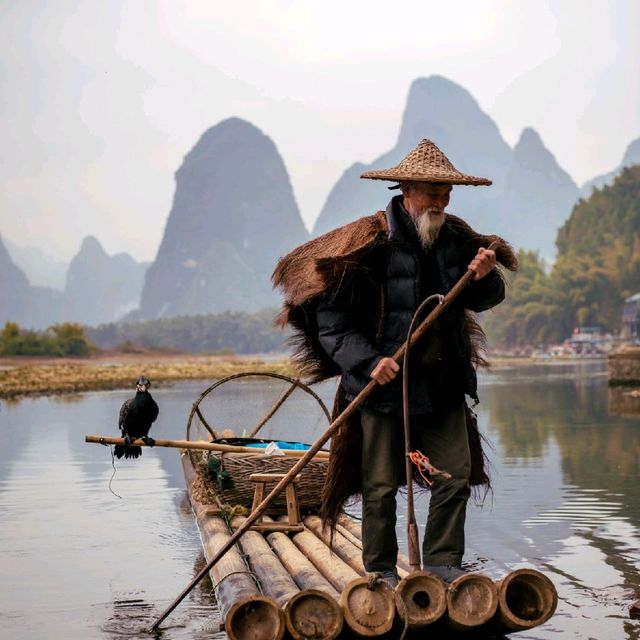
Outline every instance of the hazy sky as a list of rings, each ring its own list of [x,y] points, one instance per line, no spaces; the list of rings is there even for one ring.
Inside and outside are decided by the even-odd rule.
[[[85,235],[95,234],[109,253],[128,251],[138,260],[153,260],[161,238],[174,191],[173,173],[204,131],[229,116],[239,116],[251,121],[274,140],[287,166],[303,218],[311,227],[337,177],[354,161],[369,162],[395,144],[409,87],[414,79],[438,73],[466,87],[498,125],[506,141],[513,146],[524,126],[535,128],[561,165],[579,183],[617,167],[629,142],[640,135],[640,8],[638,0],[507,0],[356,2],[177,0],[0,0],[0,141],[0,234],[18,244],[45,247],[53,257],[70,259]]]

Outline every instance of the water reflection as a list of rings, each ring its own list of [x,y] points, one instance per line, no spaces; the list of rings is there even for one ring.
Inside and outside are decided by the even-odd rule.
[[[123,497],[117,500],[107,489],[113,468],[109,448],[84,444],[85,433],[117,435],[117,414],[129,391],[86,393],[68,403],[56,398],[27,399],[18,404],[3,404],[0,411],[0,543],[4,557],[0,569],[0,620],[4,637],[15,639],[41,637],[44,629],[54,638],[223,638],[209,580],[205,579],[169,617],[156,637],[145,631],[204,564],[199,537],[186,497],[179,455],[168,449],[145,450],[140,461],[117,461],[113,489]],[[559,588],[560,600],[557,614],[543,627],[518,634],[519,638],[542,640],[557,638],[638,639],[640,622],[628,620],[627,610],[638,592],[640,502],[638,484],[640,441],[639,420],[609,415],[610,401],[602,365],[501,369],[480,379],[479,425],[492,441],[493,491],[483,508],[469,508],[467,564],[497,578],[519,565],[541,568]],[[163,438],[182,437],[191,405],[208,383],[195,381],[154,390],[161,412],[151,435]],[[215,408],[217,421],[250,425],[271,406],[281,389],[254,385],[230,391]],[[283,412],[264,434],[313,441],[327,426],[304,406],[291,413]],[[417,499],[418,521],[425,522],[428,494]],[[406,515],[400,510],[398,533],[402,544],[405,538]],[[327,404],[331,404],[332,383],[318,389]]]
[[[618,387],[608,387],[608,405],[610,414],[619,416],[640,418],[640,388]]]

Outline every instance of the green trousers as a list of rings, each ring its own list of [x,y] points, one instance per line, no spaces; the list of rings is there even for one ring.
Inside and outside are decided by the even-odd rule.
[[[449,411],[435,412],[411,417],[411,430],[412,448],[421,450],[436,468],[449,472],[453,477],[449,480],[436,479],[431,489],[431,497],[423,544],[423,565],[449,565],[460,566],[465,546],[464,528],[469,494],[470,458],[464,407],[462,402],[459,407]],[[395,570],[398,551],[396,533],[396,494],[404,472],[404,439],[402,417],[360,409],[363,434],[362,474],[363,478],[363,562],[367,572]]]

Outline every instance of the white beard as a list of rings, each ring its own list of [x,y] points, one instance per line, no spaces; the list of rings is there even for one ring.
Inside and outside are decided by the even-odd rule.
[[[440,230],[444,223],[445,217],[444,213],[439,210],[427,210],[413,220],[422,245],[425,249],[429,249],[433,244],[437,238]]]

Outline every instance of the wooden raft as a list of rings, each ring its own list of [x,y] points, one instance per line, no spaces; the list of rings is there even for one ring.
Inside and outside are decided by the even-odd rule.
[[[276,518],[266,516],[239,540],[238,544],[210,570],[225,631],[232,640],[281,640],[286,630],[294,640],[333,640],[339,636],[371,637],[385,634],[388,639],[400,638],[408,630],[441,629],[508,633],[533,627],[547,620],[555,611],[557,595],[550,580],[535,570],[520,569],[496,583],[484,576],[469,574],[448,585],[432,574],[421,572],[410,574],[406,556],[399,555],[397,571],[403,580],[395,591],[383,582],[373,582],[367,578],[361,558],[362,538],[360,524],[345,515],[340,517],[331,547],[329,532],[323,529],[319,517],[311,515],[300,519],[293,482],[287,493],[287,512]],[[196,474],[187,454],[182,457],[189,495],[200,530],[206,557],[210,557],[244,520],[242,516],[231,516],[229,524],[223,518],[223,505],[203,505],[191,493]],[[253,478],[258,503],[266,484],[280,479],[257,474]]]

